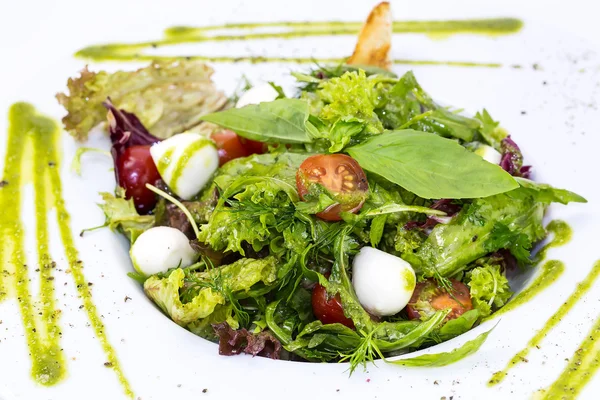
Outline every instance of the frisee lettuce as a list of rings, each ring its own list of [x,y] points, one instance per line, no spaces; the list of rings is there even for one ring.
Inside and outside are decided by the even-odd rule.
[[[474,307],[480,312],[482,317],[488,316],[494,311],[503,306],[509,300],[513,293],[510,289],[509,283],[506,277],[501,271],[500,265],[488,265],[475,268],[468,272],[466,278],[469,287],[472,300]]]

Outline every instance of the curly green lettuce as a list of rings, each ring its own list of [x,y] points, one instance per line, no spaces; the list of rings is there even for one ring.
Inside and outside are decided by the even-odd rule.
[[[239,324],[232,312],[235,300],[249,294],[256,284],[270,285],[276,282],[279,263],[275,257],[270,256],[263,259],[255,259],[245,258],[228,265],[210,269],[202,272],[191,272],[180,268],[172,270],[168,276],[154,275],[147,279],[144,284],[144,290],[148,297],[156,303],[173,321],[182,326],[189,326],[194,331],[202,331],[210,324],[224,322],[228,322],[230,326],[237,328]],[[203,322],[208,317],[212,318]]]
[[[85,68],[78,78],[69,78],[67,85],[69,94],[60,93],[56,96],[60,104],[64,106],[68,113],[62,120],[67,130],[79,140],[85,140],[89,131],[94,127],[106,119],[106,110],[101,104],[109,97],[116,108],[125,110],[136,115],[147,129],[156,137],[165,138],[189,129],[199,124],[201,116],[223,108],[227,102],[226,96],[215,88],[210,78],[213,72],[211,68],[197,61],[161,61],[135,71],[120,71],[109,73],[105,71],[93,72]]]
[[[306,244],[307,234],[304,224],[294,218],[295,210],[294,202],[298,200],[295,181],[295,176],[298,166],[307,156],[290,153],[266,154],[232,161],[226,164],[220,171],[214,182],[221,192],[221,199],[210,216],[208,222],[200,227],[201,234],[197,239],[218,251],[231,251],[246,255],[246,243],[255,251],[259,251],[267,245],[275,254],[288,248],[296,248],[301,252]]]
[[[105,215],[106,220],[103,226],[107,226],[113,231],[120,231],[133,243],[140,234],[154,226],[155,220],[154,216],[148,215],[139,215],[136,210],[132,199],[126,200],[124,196],[124,189],[118,187],[115,195],[105,192],[100,193],[104,202],[99,205]]]
[[[502,272],[499,265],[488,265],[475,268],[467,273],[468,284],[474,308],[480,311],[482,317],[488,316],[494,311],[505,305],[512,295],[508,281]]]

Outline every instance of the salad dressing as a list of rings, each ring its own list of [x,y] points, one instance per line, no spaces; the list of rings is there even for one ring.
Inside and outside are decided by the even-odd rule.
[[[200,27],[177,26],[166,29],[164,39],[134,43],[116,43],[90,46],[78,51],[75,56],[95,61],[142,61],[182,59],[227,63],[238,62],[261,63],[328,63],[339,64],[345,62],[345,58],[281,57],[246,56],[206,56],[202,55],[186,56],[164,56],[145,54],[145,50],[191,43],[275,39],[288,39],[317,36],[356,35],[360,30],[362,22],[325,21],[327,22],[286,22],[264,23],[239,23]],[[495,36],[514,34],[522,28],[522,21],[512,18],[491,18],[483,19],[434,21],[397,21],[392,24],[393,32],[399,34],[414,33],[428,35],[435,38],[444,38],[458,34],[469,34]],[[489,63],[452,61],[394,59],[392,63],[407,65],[442,65],[446,66],[498,68],[503,65],[499,63]],[[240,30],[251,31],[239,34]],[[265,28],[272,30],[264,32]]]
[[[486,320],[492,319],[496,317],[512,310],[524,304],[536,296],[557,280],[563,273],[565,268],[563,262],[556,260],[551,260],[544,263],[540,268],[539,272],[531,284],[515,296],[504,306],[489,316]],[[552,234],[552,239],[547,243],[538,251],[533,259],[533,264],[538,264],[545,259],[547,252],[550,248],[559,247],[568,243],[572,237],[572,229],[565,221],[559,220],[553,220],[546,226],[546,230]]]
[[[541,399],[552,399],[556,398],[567,399],[576,399],[583,388],[594,375],[600,364],[600,318],[597,318],[592,328],[573,355],[570,357],[569,362],[557,380],[546,389],[541,391]],[[596,262],[592,271],[584,281],[579,284],[577,289],[567,302],[571,301],[576,296],[579,298],[588,290],[597,277],[600,271],[600,260]]]
[[[13,272],[2,273],[0,294],[2,299],[9,293],[14,294],[18,303],[32,362],[31,375],[37,383],[48,386],[58,383],[66,376],[66,360],[60,345],[60,311],[55,305],[54,269],[56,264],[50,259],[48,220],[49,211],[54,207],[60,236],[65,250],[71,274],[91,325],[108,359],[106,365],[114,370],[127,395],[133,398],[133,392],[122,371],[115,352],[104,331],[104,327],[93,301],[89,286],[83,272],[83,264],[79,257],[70,225],[70,216],[65,205],[59,171],[60,163],[59,153],[61,130],[53,120],[37,113],[34,107],[26,103],[16,103],[10,108],[8,138],[2,182],[0,189],[0,206],[3,211],[0,215],[0,232],[3,238],[0,248],[0,265],[11,267]],[[29,172],[33,181],[36,225],[37,269],[27,264],[25,249],[25,227],[21,218],[21,208],[22,196]],[[29,290],[29,270],[39,272],[39,300],[35,300]]]
[[[597,262],[583,281],[578,284],[575,290],[569,297],[549,319],[545,324],[533,337],[528,343],[526,347],[517,353],[509,362],[505,369],[494,374],[488,383],[489,387],[499,383],[506,377],[508,371],[513,367],[519,363],[527,360],[526,357],[531,349],[538,347],[541,342],[547,335],[568,313],[590,289],[600,274],[600,262]],[[600,322],[597,322],[597,325],[589,336],[594,335],[600,336]],[[591,348],[592,346],[582,344],[581,348],[585,350]],[[597,359],[600,355],[600,348],[595,356]],[[571,369],[567,366],[567,371]],[[553,387],[558,385],[556,382]],[[565,387],[568,384],[564,383]]]

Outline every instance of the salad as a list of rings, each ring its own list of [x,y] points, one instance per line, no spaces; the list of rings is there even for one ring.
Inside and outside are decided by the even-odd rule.
[[[174,322],[201,337],[219,343],[220,355],[245,353],[267,357],[318,362],[349,361],[351,370],[367,361],[402,354],[439,343],[465,333],[508,303],[513,293],[508,277],[533,267],[531,252],[546,235],[542,219],[550,203],[586,202],[580,195],[534,181],[518,145],[485,109],[472,117],[436,103],[420,85],[411,70],[399,76],[389,70],[390,20],[387,2],[374,9],[347,64],[291,73],[298,82],[295,94],[288,95],[274,83],[259,84],[229,99],[210,82],[211,68],[194,61],[157,62],[136,71],[111,73],[83,71],[80,77],[68,81],[69,94],[57,95],[68,113],[62,122],[76,138],[84,140],[91,129],[105,120],[110,134],[117,186],[115,193],[102,193],[106,225],[131,240],[132,277],[140,281],[148,297]]]

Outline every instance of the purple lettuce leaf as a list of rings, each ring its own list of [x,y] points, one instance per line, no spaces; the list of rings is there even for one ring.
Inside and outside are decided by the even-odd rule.
[[[226,321],[222,323],[212,325],[215,332],[219,338],[219,354],[228,356],[239,354],[243,352],[255,356],[259,356],[274,359],[279,359],[281,353],[282,347],[281,343],[270,333],[266,331],[255,334],[248,331],[244,328],[239,330],[233,330]]]

